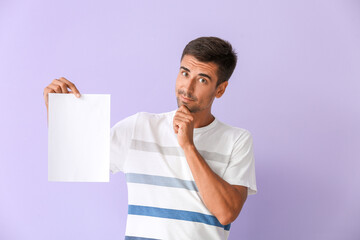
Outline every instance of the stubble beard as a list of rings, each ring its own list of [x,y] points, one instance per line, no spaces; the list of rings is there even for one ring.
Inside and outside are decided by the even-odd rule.
[[[201,109],[197,106],[189,107],[187,103],[182,102],[179,98],[178,96],[177,98],[177,102],[178,108],[183,105],[188,108],[191,113],[195,113],[200,111],[203,109]]]
[[[198,99],[191,94],[188,93],[181,89],[180,88],[177,92],[178,95],[176,96],[178,107],[182,106],[183,105],[188,108],[191,113],[195,113],[201,111],[202,109],[198,106],[194,105],[196,106],[190,107],[188,104],[188,103],[181,101],[179,96],[183,95],[191,99],[196,102]]]

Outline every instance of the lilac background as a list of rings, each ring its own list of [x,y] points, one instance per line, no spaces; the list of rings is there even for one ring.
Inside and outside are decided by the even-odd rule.
[[[213,35],[229,40],[237,51],[240,60],[224,96],[214,103],[213,112],[221,121],[251,130],[254,140],[258,194],[249,197],[238,219],[233,223],[229,239],[261,240],[266,239],[286,239],[353,240],[360,239],[360,179],[359,175],[360,119],[360,1],[339,0],[273,1],[181,1],[175,2],[163,1],[21,1],[0,0],[0,77],[1,81],[0,190],[0,239],[12,240],[33,239],[41,240],[86,239],[123,239],[127,209],[127,191],[123,173],[112,175],[110,183],[59,183],[47,182],[47,126],[43,90],[55,78],[63,76],[74,82],[82,93],[111,93],[111,125],[137,111],[160,112],[174,110],[176,106],[174,90],[181,52],[187,42],[197,37]]]

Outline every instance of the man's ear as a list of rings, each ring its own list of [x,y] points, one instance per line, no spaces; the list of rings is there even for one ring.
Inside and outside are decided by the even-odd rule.
[[[216,98],[220,98],[224,93],[226,88],[228,85],[228,81],[226,81],[222,83],[217,87],[216,92],[215,98],[216,96]]]

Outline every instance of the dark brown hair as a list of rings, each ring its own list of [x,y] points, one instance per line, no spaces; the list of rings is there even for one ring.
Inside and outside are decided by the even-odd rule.
[[[181,61],[185,55],[190,55],[195,57],[198,61],[205,62],[213,62],[218,65],[217,78],[218,76],[217,86],[223,82],[228,81],[232,74],[235,68],[237,60],[237,56],[230,43],[229,42],[216,37],[200,37],[189,42],[184,49],[181,57]]]

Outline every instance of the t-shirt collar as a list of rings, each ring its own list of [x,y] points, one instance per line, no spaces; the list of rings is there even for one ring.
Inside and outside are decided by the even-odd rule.
[[[211,123],[203,127],[198,128],[194,128],[194,134],[201,133],[206,131],[212,128],[216,125],[218,121],[216,117],[214,116],[215,118]],[[171,112],[171,121],[172,121],[177,110],[177,109]]]

